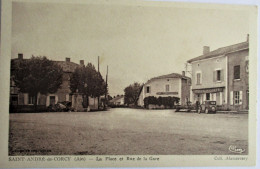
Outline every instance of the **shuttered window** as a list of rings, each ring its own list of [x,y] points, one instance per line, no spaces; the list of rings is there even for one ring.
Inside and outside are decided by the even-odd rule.
[[[35,102],[35,96],[33,96],[29,94],[28,100],[28,104],[34,104]]]
[[[166,86],[166,92],[169,92],[170,90],[170,88],[168,84]]]
[[[217,81],[221,81],[221,70],[217,70]]]
[[[244,92],[240,91],[234,91],[234,104],[237,105],[241,105],[242,103],[242,93]]]
[[[224,81],[224,74],[223,69],[218,69],[220,70],[214,70],[213,73],[213,82],[220,82]]]
[[[236,65],[238,66],[234,66],[234,79],[240,79],[240,65]]]
[[[146,89],[146,93],[150,93],[150,86],[147,86]]]
[[[196,76],[196,83],[197,85],[201,84],[201,73],[197,73]]]
[[[234,104],[237,105],[239,104],[239,91],[234,91]]]

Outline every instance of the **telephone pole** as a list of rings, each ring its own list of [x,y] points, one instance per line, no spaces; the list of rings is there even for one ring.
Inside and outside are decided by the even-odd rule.
[[[104,109],[106,109],[107,98],[108,88],[107,90],[108,84],[107,86],[108,76],[108,64],[107,66],[106,79],[106,83],[105,96],[105,100]]]
[[[98,96],[98,109],[99,111],[100,98],[100,96]],[[100,73],[99,68],[99,55],[98,58],[98,73]]]

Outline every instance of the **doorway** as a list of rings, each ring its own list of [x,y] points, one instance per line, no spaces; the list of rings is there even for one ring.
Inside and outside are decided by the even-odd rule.
[[[55,96],[50,96],[50,105],[55,105]]]

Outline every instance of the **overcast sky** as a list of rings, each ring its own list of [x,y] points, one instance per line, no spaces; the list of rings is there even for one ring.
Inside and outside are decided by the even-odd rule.
[[[50,59],[55,60],[65,60],[66,57],[70,57],[72,62],[79,63],[79,60],[85,60],[85,64],[89,62],[93,63],[97,67],[97,57],[100,56],[101,63],[99,67],[104,78],[105,78],[106,66],[109,65],[109,93],[113,96],[118,94],[122,94],[125,87],[134,82],[144,83],[149,79],[156,76],[172,73],[181,73],[187,60],[201,55],[203,46],[210,46],[211,50],[221,47],[245,41],[249,30],[248,14],[242,11],[234,10],[194,9],[168,7],[103,5],[78,4],[33,3],[13,2],[12,39],[12,58],[16,58],[18,53],[23,53],[25,58],[29,58],[33,55],[38,56],[46,56]]]

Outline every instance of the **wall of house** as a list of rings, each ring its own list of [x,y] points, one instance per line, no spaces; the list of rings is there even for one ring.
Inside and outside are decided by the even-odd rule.
[[[58,101],[61,102],[66,101],[70,101],[68,100],[68,96],[71,92],[70,87],[70,79],[71,73],[67,72],[64,72],[63,74],[63,78],[62,83],[60,89],[59,88],[55,94],[57,94],[58,98]]]
[[[144,106],[144,89],[142,86],[142,89],[138,98],[137,105],[140,106]]]
[[[191,85],[189,80],[185,79],[182,79],[181,82],[181,102],[182,104],[186,104],[188,100],[189,102],[190,100],[190,85]]]
[[[248,63],[249,59],[248,60],[249,53],[248,49],[246,50],[240,51],[226,55],[228,56],[228,73],[229,77],[228,84],[228,92],[229,90],[228,98],[229,108],[237,110],[248,109],[248,98],[247,94],[249,91],[249,73],[247,70]],[[240,94],[242,94],[242,97],[240,97],[241,100],[239,104],[235,104],[234,99],[234,93],[232,94],[230,93],[235,91],[240,91]],[[237,66],[235,65],[240,65],[240,80],[234,79],[234,66]]]
[[[181,79],[179,78],[164,78],[162,79],[154,79],[150,81],[149,81],[144,85],[139,97],[138,101],[138,105],[141,106],[145,105],[143,101],[145,97],[153,96],[156,97],[166,97],[170,96],[173,97],[177,97],[181,98],[182,96],[182,92]],[[166,92],[166,85],[169,85],[169,92]],[[150,87],[150,91],[151,92],[147,93],[147,89],[148,85]],[[182,102],[182,99],[179,101]]]
[[[227,64],[225,56],[221,56],[221,57],[212,58],[198,61],[193,62],[192,65],[192,89],[215,88],[213,87],[224,87],[226,82],[226,66]],[[214,71],[219,70],[217,69],[223,70],[223,80],[221,81],[216,81],[213,79],[214,75]],[[202,80],[201,84],[197,84],[196,77],[197,73],[198,73],[201,72],[201,80]]]

